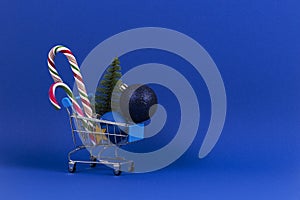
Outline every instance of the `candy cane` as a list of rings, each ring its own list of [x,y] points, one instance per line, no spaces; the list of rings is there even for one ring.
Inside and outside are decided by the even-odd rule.
[[[67,84],[66,84],[62,82],[56,82],[51,85],[48,93],[49,95],[49,99],[53,106],[57,109],[61,109],[61,108],[57,101],[55,96],[55,92],[58,87],[62,87],[65,91],[67,94],[67,95],[71,101],[76,112],[79,116],[84,117],[84,114],[77,102],[75,97],[74,96],[72,91]],[[95,127],[96,126],[89,121],[83,120],[83,121],[87,126],[85,127],[89,130],[88,126],[89,128],[90,126],[93,130]],[[89,137],[94,145],[96,144],[96,139],[94,135],[90,133],[89,136]]]
[[[55,66],[54,59],[55,55],[59,52],[63,53],[67,58],[71,67],[79,93],[80,97],[83,107],[86,116],[92,118],[93,114],[86,90],[77,62],[74,56],[70,50],[63,46],[59,45],[54,47],[50,50],[50,51],[48,55],[48,69],[55,83],[56,82],[63,82],[57,71]],[[76,100],[71,98],[72,102],[72,103],[77,101]],[[53,105],[59,106],[57,103],[53,102],[54,103]],[[80,108],[78,104],[76,104],[79,108]]]
[[[49,94],[49,99],[53,106],[57,109],[61,109],[61,108],[57,101],[55,96],[55,92],[57,87],[62,87],[64,89],[67,94],[67,95],[71,101],[73,106],[75,110],[80,116],[84,116],[84,114],[82,110],[77,102],[75,97],[74,96],[72,91],[67,84],[66,84],[62,82],[58,82],[54,83],[50,86],[48,94]]]

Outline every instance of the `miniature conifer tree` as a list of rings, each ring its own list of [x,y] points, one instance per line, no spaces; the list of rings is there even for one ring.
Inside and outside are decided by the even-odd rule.
[[[121,68],[119,59],[116,57],[108,68],[107,67],[106,73],[103,78],[100,82],[97,88],[95,98],[95,105],[96,113],[100,115],[101,116],[105,113],[113,110],[114,111],[118,111],[119,109],[119,101],[121,93],[121,91],[118,86],[122,84],[122,82],[120,79],[122,75],[121,72]],[[115,90],[114,89],[117,84],[117,86]]]

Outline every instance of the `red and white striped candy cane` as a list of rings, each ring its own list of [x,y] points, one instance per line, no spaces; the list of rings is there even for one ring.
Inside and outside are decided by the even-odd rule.
[[[78,104],[74,96],[72,91],[67,84],[66,84],[62,82],[58,82],[54,83],[50,86],[48,94],[49,94],[49,99],[53,106],[57,109],[61,109],[61,108],[57,101],[55,96],[55,92],[57,87],[62,87],[65,91],[66,92],[69,99],[71,100],[73,107],[79,116],[84,116],[84,114],[82,110]]]
[[[92,111],[90,103],[83,80],[81,73],[76,60],[74,56],[71,51],[67,48],[61,45],[57,45],[51,49],[48,55],[48,69],[55,83],[56,82],[63,82],[57,71],[55,66],[54,59],[55,55],[59,52],[64,54],[67,58],[72,70],[79,93],[83,108],[86,116],[92,118],[93,116],[93,111]],[[71,98],[73,105],[78,105],[79,109],[80,108],[76,101],[77,100]]]

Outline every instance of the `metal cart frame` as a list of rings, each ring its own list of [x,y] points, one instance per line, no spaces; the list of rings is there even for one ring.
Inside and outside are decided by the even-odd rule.
[[[118,150],[120,146],[128,144],[137,141],[136,139],[134,140],[130,139],[130,135],[126,134],[120,134],[120,127],[121,127],[127,130],[131,125],[129,124],[110,121],[94,118],[90,118],[79,116],[74,109],[68,98],[68,103],[63,103],[63,104],[67,111],[69,117],[69,121],[71,129],[73,142],[75,148],[68,153],[68,170],[71,174],[75,172],[77,163],[88,164],[92,167],[94,167],[98,164],[103,164],[112,167],[114,175],[119,176],[122,171],[134,172],[134,163],[132,160],[128,160],[118,155]],[[85,149],[89,150],[90,158],[89,160],[83,160],[73,159],[72,156],[79,151],[83,150]],[[113,156],[104,156],[105,152],[113,149]],[[76,137],[76,134],[80,137],[82,143],[78,144]],[[91,153],[96,149],[98,153],[96,157]],[[105,132],[101,128],[104,126],[108,127]],[[120,142],[112,141],[117,138]],[[100,138],[98,141],[92,140],[96,138]],[[100,131],[95,128],[100,126]]]

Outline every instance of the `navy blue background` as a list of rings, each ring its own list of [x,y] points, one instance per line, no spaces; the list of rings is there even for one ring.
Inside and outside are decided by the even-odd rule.
[[[0,66],[1,75],[0,126],[1,135],[0,156],[0,195],[12,199],[28,199],[65,198],[70,195],[75,198],[111,198],[115,197],[151,199],[156,198],[230,199],[299,199],[300,195],[299,155],[300,149],[298,131],[300,127],[299,120],[300,107],[299,100],[300,29],[300,4],[297,0],[227,1],[212,0],[202,1],[191,0],[187,1],[97,1],[93,2],[75,1],[11,1],[2,3],[0,10],[1,33]],[[91,170],[83,165],[74,176],[67,173],[66,155],[72,146],[67,116],[64,111],[55,111],[48,101],[48,89],[53,81],[48,73],[46,60],[48,51],[56,44],[64,44],[72,50],[80,64],[91,50],[102,41],[115,34],[128,29],[150,26],[170,28],[184,33],[198,41],[213,58],[223,78],[227,93],[228,107],[226,122],[221,138],[212,152],[204,160],[197,159],[198,151],[207,127],[210,114],[208,93],[201,78],[192,76],[194,70],[188,69],[183,72],[190,80],[200,100],[202,113],[199,133],[193,144],[180,160],[167,168],[147,174],[125,174],[120,177],[113,177],[110,170],[101,167]],[[58,56],[56,62],[60,64],[59,71],[65,82],[73,85],[74,81],[64,56]],[[143,60],[124,56],[122,63],[128,67],[148,62],[146,55]],[[163,56],[165,64],[179,68],[180,61],[172,56],[168,59]]]

